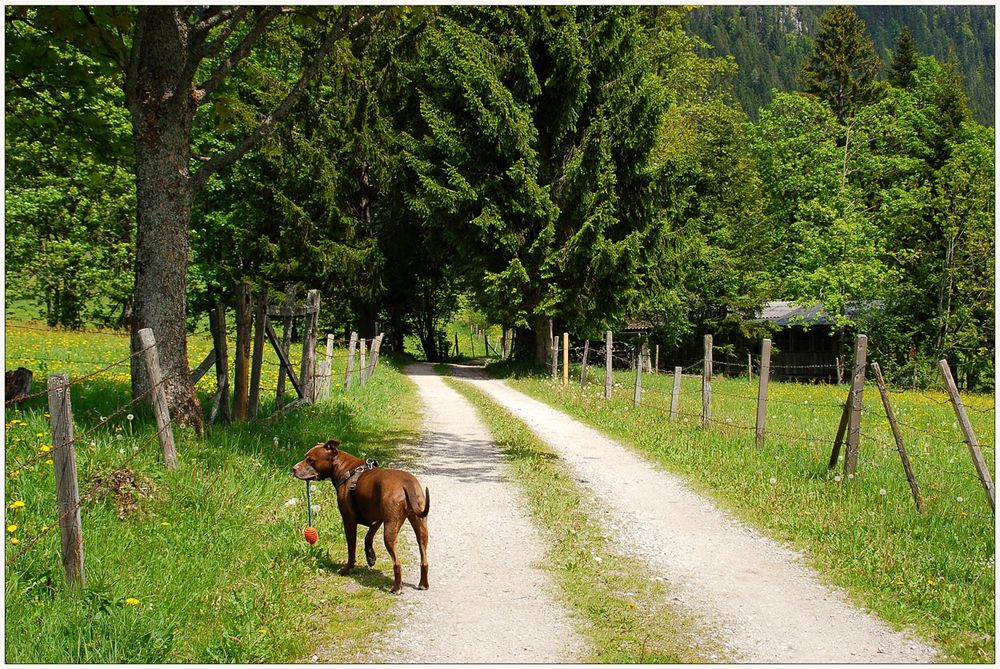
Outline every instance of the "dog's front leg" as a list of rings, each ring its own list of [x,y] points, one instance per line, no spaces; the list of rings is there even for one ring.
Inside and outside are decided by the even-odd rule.
[[[347,544],[348,554],[348,561],[345,567],[338,571],[340,575],[347,575],[352,571],[355,565],[356,542],[357,534],[357,522],[349,522],[345,519],[344,527]]]
[[[365,538],[365,550],[366,560],[369,567],[373,567],[376,562],[376,554],[373,546],[373,542],[376,532],[380,528],[382,523],[377,521],[372,523],[367,532]]]

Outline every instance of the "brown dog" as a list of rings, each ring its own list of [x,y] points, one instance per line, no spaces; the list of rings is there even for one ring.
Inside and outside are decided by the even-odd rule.
[[[401,566],[395,548],[397,537],[404,520],[409,520],[418,541],[421,563],[421,575],[418,589],[428,589],[428,564],[426,553],[428,534],[426,517],[429,511],[429,490],[422,489],[416,477],[405,471],[379,468],[373,461],[366,462],[338,448],[340,441],[332,440],[325,443],[318,443],[308,451],[304,459],[293,467],[293,475],[302,480],[332,480],[335,486],[339,509],[343,520],[348,550],[348,564],[338,572],[345,576],[355,567],[357,524],[369,526],[365,539],[365,554],[369,568],[375,564],[376,558],[373,543],[374,536],[380,526],[384,524],[384,544],[393,561],[394,577],[392,593],[400,594],[402,590]]]

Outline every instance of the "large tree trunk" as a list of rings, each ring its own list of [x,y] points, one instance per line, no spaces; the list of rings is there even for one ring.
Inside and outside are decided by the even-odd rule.
[[[136,157],[137,226],[134,316],[132,322],[132,351],[140,350],[137,334],[141,328],[151,328],[155,337],[171,415],[180,424],[191,426],[200,434],[203,427],[202,411],[190,379],[185,328],[189,225],[194,192],[189,166],[191,128],[196,103],[187,77],[188,25],[176,8],[144,8],[142,39],[139,43],[134,81],[127,91],[133,122]],[[148,380],[142,356],[133,356],[132,361],[133,396],[140,396],[148,390]]]
[[[551,327],[549,317],[544,315],[535,315],[533,328],[524,328],[518,327],[514,328],[514,339],[511,357],[517,360],[526,361],[542,364],[549,364],[551,360],[551,349],[552,343],[550,335]]]

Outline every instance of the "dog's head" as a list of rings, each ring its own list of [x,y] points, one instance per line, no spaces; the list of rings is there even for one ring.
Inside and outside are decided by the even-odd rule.
[[[334,438],[324,443],[318,443],[306,453],[305,458],[293,467],[293,475],[297,478],[303,480],[323,480],[332,478],[335,468],[335,462],[339,454],[337,447],[341,443]]]

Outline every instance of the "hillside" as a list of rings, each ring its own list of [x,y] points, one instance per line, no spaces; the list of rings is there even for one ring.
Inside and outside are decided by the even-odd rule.
[[[795,88],[801,64],[810,51],[819,20],[828,7],[820,6],[707,6],[693,10],[688,17],[688,28],[711,44],[718,55],[733,55],[740,68],[734,82],[735,96],[751,116],[756,118],[757,109],[769,101],[771,89],[790,90]],[[888,68],[901,26],[908,26],[922,55],[933,55],[943,62],[952,56],[958,62],[974,117],[980,122],[990,126],[994,126],[995,12],[993,6],[856,6],[856,11],[865,22],[882,61],[883,73]]]

